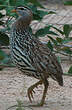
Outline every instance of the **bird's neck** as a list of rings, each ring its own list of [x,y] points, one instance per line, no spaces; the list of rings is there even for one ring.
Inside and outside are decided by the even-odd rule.
[[[24,16],[20,16],[14,24],[14,26],[18,29],[24,30],[22,29],[27,28],[28,28],[30,23],[32,19],[32,15],[22,15]]]

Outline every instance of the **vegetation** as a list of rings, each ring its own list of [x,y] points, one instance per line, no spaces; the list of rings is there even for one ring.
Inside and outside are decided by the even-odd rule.
[[[50,14],[57,14],[53,11],[44,11],[46,10],[45,7],[44,7],[36,0],[0,0],[0,69],[1,69],[6,66],[14,66],[10,63],[9,56],[9,55],[4,52],[2,48],[9,48],[9,40],[10,28],[13,21],[14,23],[14,20],[19,16],[15,15],[17,14],[11,13],[11,10],[15,8],[16,6],[20,6],[20,5],[24,6],[25,5],[31,8],[31,9],[33,13],[33,20],[37,20],[37,21],[41,22],[44,16]],[[63,27],[63,30],[58,29],[58,28],[53,25],[45,24],[47,25],[43,28],[38,29],[35,33],[32,32],[35,37],[43,37],[47,35],[48,39],[49,37],[49,42],[48,40],[47,45],[51,50],[52,51],[56,53],[59,53],[65,56],[67,56],[71,58],[72,56],[72,52],[71,47],[67,46],[66,43],[70,43],[68,42],[72,41],[72,37],[69,37],[70,33],[72,30],[72,25],[65,24]],[[71,5],[72,3],[71,1],[67,2],[64,2],[65,5]],[[68,72],[70,75],[72,72],[72,66],[71,66]],[[54,35],[56,38],[56,39],[53,37]],[[56,31],[52,31],[52,29],[54,30]],[[58,58],[59,60],[60,62],[60,58]],[[63,37],[60,37],[61,36]]]
[[[11,108],[16,108],[16,110],[34,110],[29,106],[24,105],[22,101],[21,100],[17,100],[17,104],[10,107],[5,110],[11,110]]]

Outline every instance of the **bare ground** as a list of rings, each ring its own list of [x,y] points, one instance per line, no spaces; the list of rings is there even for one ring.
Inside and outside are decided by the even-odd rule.
[[[38,81],[36,79],[25,76],[18,71],[17,69],[13,68],[7,68],[2,71],[0,71],[0,110],[7,110],[5,109],[11,106],[11,105],[15,105],[17,103],[16,100],[23,100],[21,101],[25,104],[23,105],[31,105],[31,104],[28,99],[27,94],[27,89],[28,87]],[[33,110],[72,110],[72,77],[70,76],[63,76],[64,80],[64,85],[65,86],[61,87],[56,83],[58,82],[56,82],[51,79],[49,79],[49,88],[47,94],[46,100],[44,106],[39,108],[40,107],[33,108]],[[42,86],[40,85],[39,87],[35,89],[36,93],[34,96],[34,99],[33,104],[35,104],[40,101],[40,100],[42,96],[43,88],[43,84]],[[65,67],[64,66],[64,64],[62,64],[62,67],[65,68],[64,70],[65,71],[67,71],[68,66],[69,68],[68,64],[65,64]],[[25,108],[25,110],[29,110],[29,108]],[[10,110],[17,110],[14,108],[12,109]]]

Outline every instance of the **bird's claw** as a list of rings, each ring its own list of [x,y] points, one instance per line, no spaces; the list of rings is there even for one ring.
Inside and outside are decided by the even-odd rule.
[[[33,92],[35,94],[34,88],[38,88],[39,87],[37,86],[42,84],[42,81],[40,81],[36,83],[35,84],[28,88],[28,94],[27,92],[28,96],[28,97],[30,101],[31,103],[33,98],[34,101]]]
[[[35,88],[31,87],[29,88],[28,89],[28,97],[31,103],[33,98],[34,101],[33,92],[35,95],[35,91],[33,89]]]

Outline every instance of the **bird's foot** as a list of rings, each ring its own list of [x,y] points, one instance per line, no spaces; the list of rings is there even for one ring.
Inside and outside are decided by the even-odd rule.
[[[38,88],[38,85],[41,85],[42,83],[41,79],[40,81],[39,81],[30,87],[28,89],[28,97],[31,103],[33,98],[34,100],[33,93],[35,94],[34,88]]]
[[[32,86],[28,88],[28,94],[27,92],[28,96],[28,97],[31,103],[32,103],[32,98],[34,101],[33,92],[35,95],[34,86]]]

